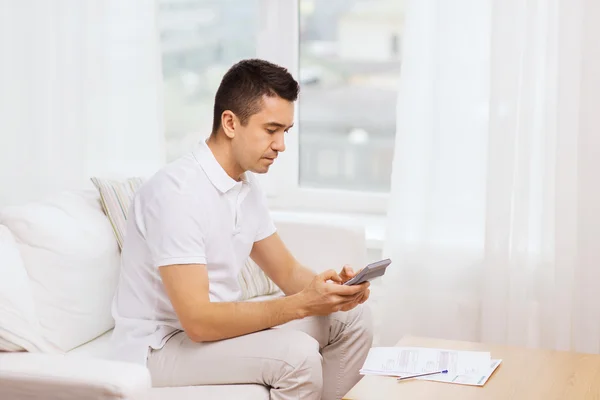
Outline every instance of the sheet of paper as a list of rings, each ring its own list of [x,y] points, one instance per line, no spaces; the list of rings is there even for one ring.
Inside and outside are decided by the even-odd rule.
[[[426,380],[449,383],[478,386],[483,386],[503,360],[495,359],[491,360],[488,369],[479,373],[466,375],[464,374],[438,374],[430,376],[420,377],[414,379]]]
[[[424,373],[444,370],[448,370],[450,375],[480,375],[486,373],[492,360],[489,352],[458,351],[454,350],[411,347],[377,347],[371,349],[361,370],[361,374],[392,375],[400,376],[410,374]]]

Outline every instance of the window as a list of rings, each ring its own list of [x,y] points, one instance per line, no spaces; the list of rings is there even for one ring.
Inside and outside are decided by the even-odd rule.
[[[161,44],[164,85],[166,144],[166,157],[169,162],[187,151],[202,138],[209,134],[212,128],[213,106],[214,96],[223,75],[232,64],[241,59],[256,56],[257,28],[259,17],[259,9],[258,0],[159,0],[158,13]]]
[[[232,64],[243,58],[260,57],[286,67],[301,82],[301,94],[296,110],[295,128],[289,133],[286,141],[287,149],[262,179],[273,208],[324,211],[382,213],[386,211],[391,171],[395,129],[396,103],[402,41],[402,0],[159,0],[159,19],[163,61],[167,159],[171,160],[188,150],[211,130],[214,94],[222,76]]]
[[[303,88],[299,103],[299,183],[301,187],[326,188],[373,192],[389,192],[394,142],[397,91],[400,67],[399,45],[402,23],[402,2],[395,0],[301,0],[300,5],[300,22],[299,77]]]

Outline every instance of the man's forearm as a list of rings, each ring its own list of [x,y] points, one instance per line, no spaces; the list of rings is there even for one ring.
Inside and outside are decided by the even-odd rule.
[[[287,297],[296,294],[300,292],[309,285],[316,275],[314,272],[298,263],[297,263],[293,269],[288,277],[285,281],[281,283],[280,287]]]
[[[283,324],[296,319],[300,319],[306,316],[302,307],[302,299],[299,295],[258,302],[213,302],[202,305],[191,326],[186,327],[186,332],[191,339],[198,342],[215,341],[239,336],[259,331]]]

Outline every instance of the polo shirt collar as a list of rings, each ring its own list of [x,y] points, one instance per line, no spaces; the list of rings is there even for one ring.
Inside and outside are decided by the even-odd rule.
[[[230,177],[219,163],[205,141],[201,140],[199,144],[193,153],[196,160],[207,175],[212,184],[221,192],[226,193],[235,187],[239,182]],[[242,183],[247,183],[247,178],[245,172],[241,177]]]

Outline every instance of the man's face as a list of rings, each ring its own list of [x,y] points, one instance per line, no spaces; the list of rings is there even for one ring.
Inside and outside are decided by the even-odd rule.
[[[257,173],[266,173],[277,157],[279,153],[285,151],[284,135],[292,127],[294,118],[294,103],[276,96],[263,96],[262,108],[259,112],[251,116],[245,126],[238,125],[232,143],[232,151],[237,163],[242,170]]]

